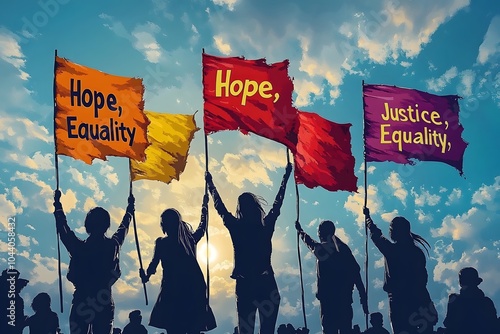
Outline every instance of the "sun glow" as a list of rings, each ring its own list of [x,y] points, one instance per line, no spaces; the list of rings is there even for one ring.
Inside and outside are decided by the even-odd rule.
[[[207,262],[207,246],[206,242],[201,243],[198,245],[197,254],[197,259],[201,261],[202,263],[206,264]],[[208,245],[208,250],[209,262],[212,263],[217,259],[218,253],[216,248],[211,244]]]

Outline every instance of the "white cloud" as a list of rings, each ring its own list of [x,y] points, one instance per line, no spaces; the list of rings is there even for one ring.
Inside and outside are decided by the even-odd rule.
[[[415,200],[415,205],[419,207],[422,207],[426,205],[431,206],[435,206],[439,203],[441,198],[440,196],[435,194],[431,194],[428,190],[424,190],[423,188],[420,189],[422,193],[418,194],[412,187],[411,191],[411,195],[414,196]]]
[[[484,37],[482,44],[480,45],[477,60],[480,64],[484,64],[494,55],[500,52],[500,16],[496,15],[492,20]]]
[[[6,194],[0,194],[0,212],[1,222],[0,222],[3,226],[3,230],[7,230],[8,226],[9,218],[13,217],[18,213],[20,213],[21,208],[16,208],[16,207],[13,202],[8,199],[7,198]]]
[[[308,106],[312,103],[311,96],[318,96],[323,94],[323,90],[321,86],[314,82],[309,80],[297,79],[299,80],[294,81],[294,90],[297,95],[297,97],[294,104],[298,107]]]
[[[22,80],[26,80],[31,76],[21,69],[25,67],[26,59],[17,40],[14,35],[5,29],[0,29],[0,59],[8,63],[14,67],[19,71],[19,76]]]
[[[99,172],[100,174],[106,178],[106,184],[110,187],[113,185],[117,185],[119,181],[118,175],[114,170],[114,169],[109,162],[102,161],[98,160],[95,162],[101,165]]]
[[[498,206],[496,203],[497,194],[500,189],[500,176],[495,177],[495,182],[491,185],[487,185],[483,184],[477,191],[475,191],[472,197],[472,204],[486,205],[489,208],[494,208]]]
[[[440,228],[431,229],[431,233],[433,237],[446,236],[451,236],[455,240],[471,239],[477,232],[477,227],[473,227],[473,223],[478,220],[479,212],[476,208],[472,208],[462,215],[458,215],[454,217],[448,214],[443,220]]]
[[[85,212],[87,212],[91,209],[95,207],[97,207],[97,203],[95,201],[92,197],[87,197],[87,199],[85,201],[83,208]]]
[[[356,222],[360,228],[364,228],[364,216],[363,212],[364,198],[364,188],[359,186],[358,191],[360,192],[353,194],[349,195],[345,203],[344,204],[344,208],[351,212],[356,218]],[[377,196],[378,192],[378,188],[373,185],[369,185],[368,190],[368,195],[367,206],[370,210],[370,213],[372,216],[380,210],[382,209],[382,203],[381,199]]]
[[[37,253],[31,259],[31,260],[35,266],[31,272],[30,280],[30,284],[44,283],[47,284],[54,284],[58,278],[57,274],[58,262],[56,258],[44,257]],[[66,263],[61,263],[61,268],[64,270],[68,269]]]
[[[31,183],[40,188],[39,192],[35,192],[31,197],[31,201],[35,204],[31,207],[47,212],[53,212],[53,189],[46,183],[38,178],[38,173],[33,173],[29,174],[27,173],[16,171],[14,175],[10,180],[13,181],[18,180],[22,180]]]
[[[36,151],[32,157],[27,156],[20,153],[13,152],[9,153],[4,161],[8,162],[12,161],[18,163],[19,165],[27,167],[34,170],[48,170],[53,169],[53,154],[49,153],[44,155],[40,151]]]
[[[416,209],[415,212],[417,214],[417,218],[418,220],[421,224],[432,221],[432,215],[428,213],[426,213],[421,209]]]
[[[0,114],[2,121],[0,124],[0,140],[6,141],[13,146],[17,147],[19,150],[23,150],[25,140],[34,140],[32,139],[40,140],[46,143],[53,142],[53,139],[46,127],[42,126],[35,122],[27,118],[13,117],[4,114]],[[27,132],[31,135],[26,136]]]
[[[387,222],[391,222],[397,215],[398,217],[398,209],[397,211],[396,209],[391,212],[382,213],[381,215],[380,215],[383,220]]]
[[[462,193],[461,189],[457,188],[454,188],[450,194],[449,193],[448,199],[445,203],[445,205],[449,206],[454,203],[458,201],[461,198],[462,194]]]
[[[469,69],[470,70],[465,70],[460,73],[460,79],[461,77],[460,85],[456,88],[458,89],[458,93],[464,97],[469,97],[473,94],[472,90],[472,86],[475,80],[476,74],[474,71]]]
[[[288,298],[284,297],[280,304],[279,311],[282,316],[289,317],[297,316],[299,313],[301,309],[301,303],[298,299],[295,303],[295,305],[292,305]]]
[[[23,208],[27,207],[28,203],[26,198],[23,195],[19,188],[15,187],[14,186],[11,190],[12,198],[13,196],[14,201],[18,202],[21,207],[22,208]]]
[[[220,36],[215,36],[213,37],[215,46],[222,54],[226,55],[230,55],[232,50],[232,49],[229,43],[224,42],[224,41],[223,37],[219,35]]]
[[[224,6],[225,6],[231,11],[235,10],[234,9],[234,6],[237,2],[239,0],[212,0],[215,5]]]
[[[143,25],[139,25],[132,31],[132,35],[134,39],[133,46],[144,55],[146,60],[151,63],[156,63],[160,62],[160,58],[162,57],[163,51],[161,47],[155,38],[155,34],[160,33],[160,27],[153,23],[149,22]]]
[[[69,167],[67,171],[71,175],[73,180],[77,182],[78,184],[91,190],[94,192],[94,200],[98,201],[102,200],[104,196],[104,192],[100,190],[99,184],[94,176],[86,172],[84,177],[84,174],[73,167]]]
[[[387,184],[391,187],[394,192],[394,196],[398,198],[405,206],[406,204],[406,198],[408,194],[408,190],[404,189],[403,184],[400,178],[398,173],[397,173],[393,171],[390,174],[389,178],[384,182]]]
[[[444,73],[444,74],[437,78],[433,78],[426,80],[427,88],[430,90],[437,92],[439,92],[445,88],[451,81],[453,79],[458,76],[458,71],[456,66],[453,66]]]

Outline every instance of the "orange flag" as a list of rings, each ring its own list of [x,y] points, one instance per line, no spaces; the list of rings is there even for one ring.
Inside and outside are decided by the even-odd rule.
[[[106,156],[115,156],[126,157],[140,161],[145,161],[145,150],[149,144],[147,138],[147,128],[149,121],[143,112],[144,104],[143,98],[144,90],[142,79],[117,76],[108,74],[94,69],[76,64],[56,56],[55,61],[55,123],[56,153],[72,157],[83,161],[90,165],[95,158],[106,160]]]

